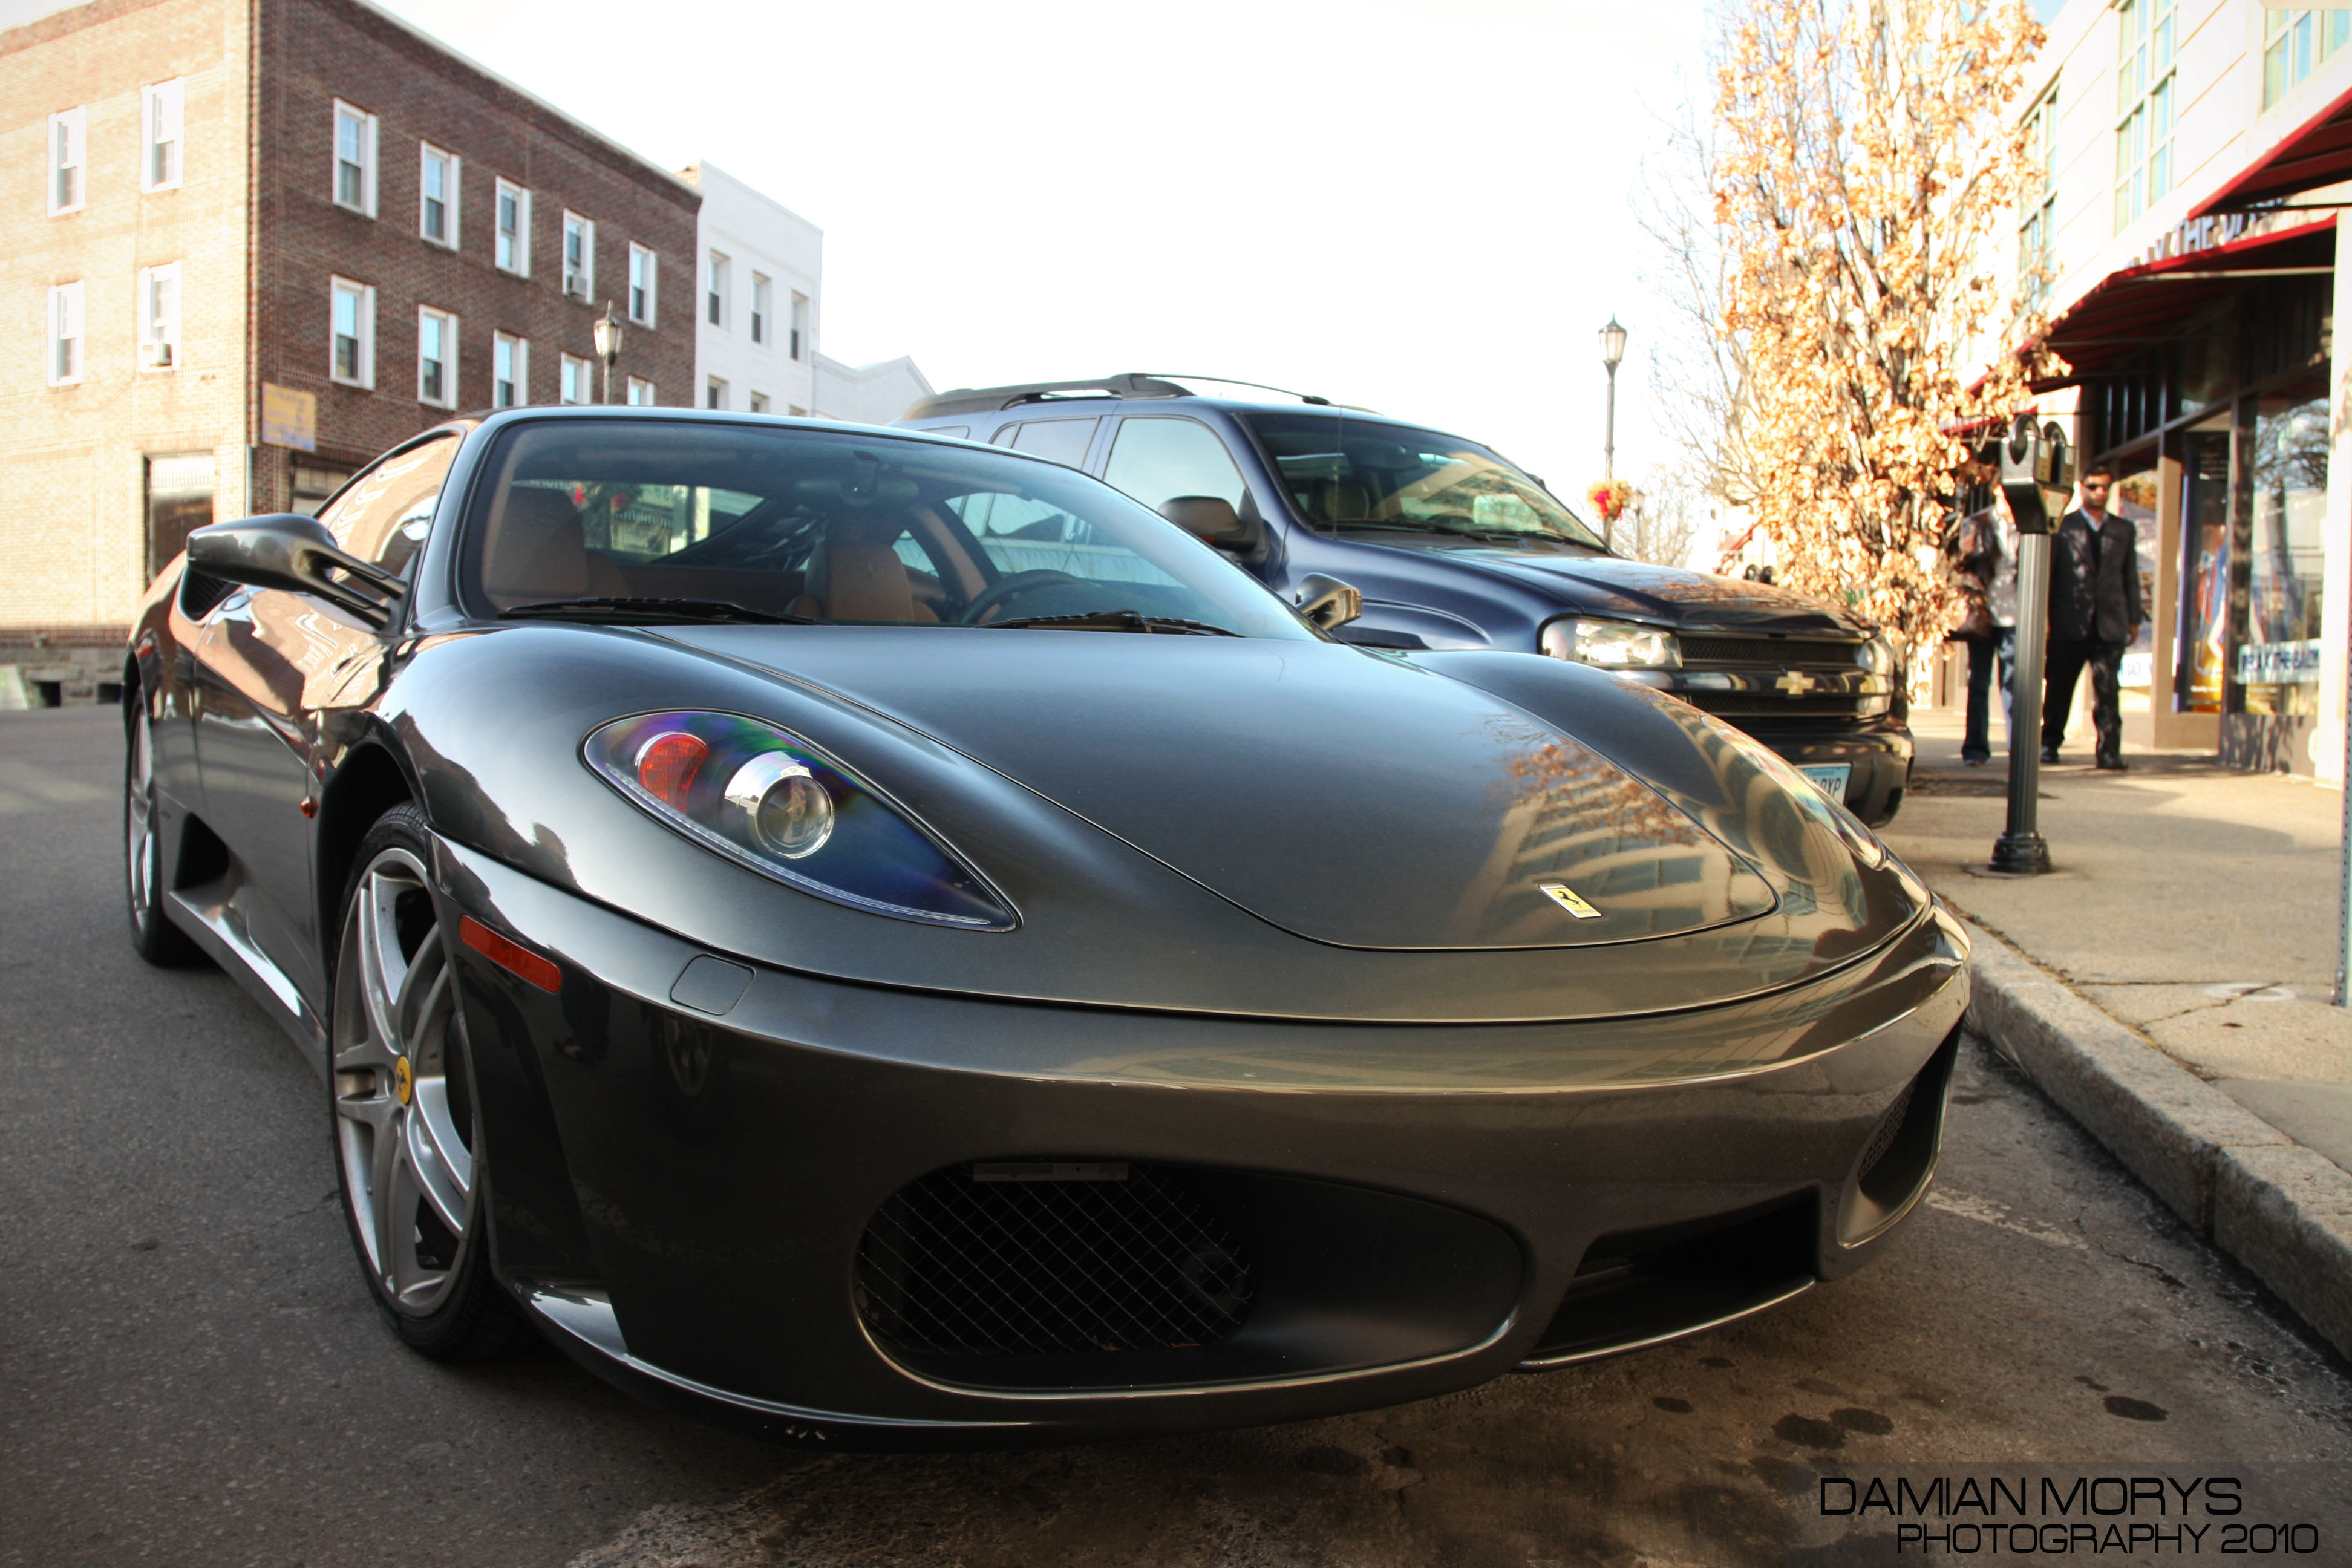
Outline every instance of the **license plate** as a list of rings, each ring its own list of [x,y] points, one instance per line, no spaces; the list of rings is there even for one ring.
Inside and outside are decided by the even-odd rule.
[[[1853,766],[1848,763],[1800,765],[1798,770],[1832,799],[1841,804],[1844,803]]]

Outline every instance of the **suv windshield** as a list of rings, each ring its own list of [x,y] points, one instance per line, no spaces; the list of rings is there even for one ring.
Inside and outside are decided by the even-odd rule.
[[[1461,535],[1501,542],[1548,541],[1604,550],[1602,541],[1531,478],[1482,447],[1437,432],[1337,415],[1255,414],[1243,416],[1271,458],[1299,516],[1315,526],[1342,530],[1360,528]]]
[[[1202,633],[1304,639],[1317,635],[1252,578],[1178,528],[1104,484],[1059,467],[970,447],[900,438],[709,423],[601,419],[522,422],[501,437],[466,521],[461,570],[467,600],[495,615],[628,621],[711,620],[966,626],[1056,625],[1074,630]]]

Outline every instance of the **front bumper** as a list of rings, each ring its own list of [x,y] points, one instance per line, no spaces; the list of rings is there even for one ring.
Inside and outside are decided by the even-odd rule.
[[[784,1440],[846,1447],[1029,1445],[1291,1420],[1437,1395],[1512,1370],[1622,1351],[1737,1316],[1862,1266],[1907,1215],[1931,1179],[1953,1041],[1967,1000],[1966,937],[1937,910],[1886,947],[1811,984],[1725,1008],[1607,1023],[1460,1026],[1331,1025],[1025,1005],[865,987],[734,963],[445,842],[436,869],[449,905],[559,961],[561,991],[544,994],[467,948],[459,965],[488,1152],[496,1268],[566,1349],[597,1372],[663,1405]],[[1021,1360],[926,1356],[892,1343],[862,1290],[861,1245],[878,1208],[926,1176],[971,1163],[1060,1159],[1169,1172],[1215,1196],[1253,1252],[1259,1296],[1242,1327],[1222,1344]]]
[[[1846,763],[1852,767],[1843,804],[1860,819],[1874,826],[1890,821],[1899,808],[1907,785],[1916,743],[1905,721],[1889,717],[1857,723],[1821,725],[1757,719],[1738,720],[1736,724],[1787,760],[1798,765]]]

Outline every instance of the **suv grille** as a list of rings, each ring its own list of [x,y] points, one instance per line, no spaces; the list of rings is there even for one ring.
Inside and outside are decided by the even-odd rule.
[[[1684,690],[1675,694],[1706,712],[1723,718],[1753,717],[1790,718],[1820,716],[1855,717],[1887,711],[1888,698],[1853,693],[1816,693],[1791,697],[1777,691],[1727,693],[1705,690]]]
[[[1115,1162],[1025,1161],[958,1165],[928,1176],[894,1194],[875,1215],[860,1245],[857,1306],[866,1325],[888,1347],[905,1353],[1006,1355],[1195,1348],[1223,1340],[1240,1327],[1254,1297],[1254,1270],[1220,1225],[1200,1208],[1171,1173]]]
[[[1853,668],[1858,664],[1862,643],[1820,639],[1789,639],[1755,637],[1703,636],[1679,637],[1678,641],[1685,668],[1731,665],[1780,668],[1801,664]]]

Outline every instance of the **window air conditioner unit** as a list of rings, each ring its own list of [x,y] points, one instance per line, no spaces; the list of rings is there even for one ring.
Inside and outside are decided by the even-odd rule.
[[[149,342],[141,344],[141,364],[147,368],[170,368],[174,363],[173,345],[168,342]]]
[[[567,272],[565,277],[564,290],[567,296],[585,300],[588,297],[589,288],[585,275],[578,272]]]

